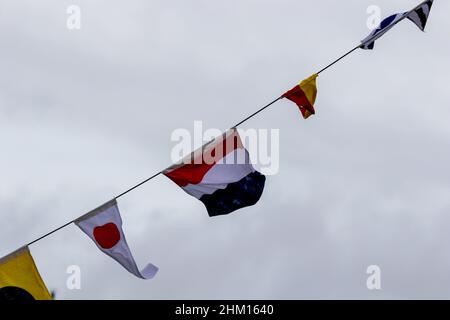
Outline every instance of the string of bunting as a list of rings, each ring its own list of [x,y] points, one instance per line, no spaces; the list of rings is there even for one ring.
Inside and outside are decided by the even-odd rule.
[[[304,119],[306,119],[315,114],[315,103],[317,95],[317,79],[319,75],[358,49],[370,50],[374,48],[375,41],[404,19],[408,19],[424,32],[433,1],[426,0],[411,10],[406,12],[392,15],[383,20],[380,25],[356,46],[288,91],[242,120],[221,135],[197,150],[180,162],[156,173],[119,194],[105,204],[82,216],[68,222],[31,241],[16,251],[0,259],[0,299],[15,300],[48,299],[52,298],[40,276],[29,250],[29,246],[74,223],[94,242],[101,251],[110,256],[138,278],[151,279],[157,274],[158,268],[150,263],[140,270],[135,261],[126,241],[122,226],[122,221],[118,207],[117,200],[160,175],[164,175],[170,179],[187,193],[201,201],[205,206],[209,216],[225,215],[242,208],[254,205],[258,202],[263,192],[266,178],[252,166],[249,155],[240,138],[237,128],[282,99],[288,99],[297,105]],[[211,160],[206,163],[205,156]]]

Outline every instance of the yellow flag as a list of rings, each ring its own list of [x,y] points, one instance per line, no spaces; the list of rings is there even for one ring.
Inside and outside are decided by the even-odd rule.
[[[316,100],[317,94],[317,85],[316,80],[319,74],[314,74],[303,81],[292,89],[286,92],[282,97],[286,98],[296,103],[305,119],[309,118],[309,117],[315,113],[314,105]]]
[[[0,259],[0,301],[29,300],[35,299],[38,300],[51,300],[52,298],[41,277],[37,269],[28,247],[24,247],[5,257]]]

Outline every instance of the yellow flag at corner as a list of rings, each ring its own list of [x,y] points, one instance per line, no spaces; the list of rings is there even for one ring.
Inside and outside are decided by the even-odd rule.
[[[51,300],[52,298],[41,277],[37,269],[28,247],[26,246],[16,251],[5,257],[0,259],[0,301],[29,300]]]

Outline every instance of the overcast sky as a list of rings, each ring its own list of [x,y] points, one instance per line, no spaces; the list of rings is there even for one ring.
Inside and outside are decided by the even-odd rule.
[[[283,100],[245,124],[245,128],[280,128],[280,172],[267,178],[265,191],[258,204],[223,217],[209,218],[202,203],[186,194],[165,177],[160,177],[118,201],[128,242],[140,267],[150,261],[161,268],[155,280],[139,280],[97,249],[94,243],[73,224],[30,247],[44,281],[59,299],[207,299],[450,298],[450,117],[449,64],[450,2],[436,0],[425,35],[406,20],[376,43],[374,52],[359,50],[318,78],[317,115],[304,122],[295,104]],[[170,164],[171,132],[178,128],[193,129],[194,120],[202,120],[206,128],[226,129],[356,45],[368,33],[366,8],[373,3],[381,7],[383,16],[413,8],[421,0],[357,0],[335,1],[268,0],[186,1],[141,0],[123,1],[1,0],[0,5],[0,235],[0,257],[62,224],[81,215]],[[367,266],[380,265],[382,291],[370,291],[366,288]],[[81,7],[81,31],[68,31],[66,8],[73,3]],[[82,290],[66,289],[66,268],[70,265],[80,265]]]

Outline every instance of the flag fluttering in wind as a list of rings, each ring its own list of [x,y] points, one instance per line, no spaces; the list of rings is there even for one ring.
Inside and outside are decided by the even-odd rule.
[[[376,41],[402,20],[407,19],[413,22],[420,30],[424,32],[434,0],[426,0],[410,11],[389,16],[359,44],[351,50],[276,99],[240,122],[236,126],[194,152],[177,164],[157,173],[122,193],[113,200],[77,219],[59,227],[34,240],[24,247],[0,259],[0,301],[52,299],[37,269],[28,247],[30,245],[37,242],[74,222],[85,233],[92,239],[100,250],[114,259],[132,274],[143,279],[153,278],[159,269],[150,263],[144,269],[139,270],[127,243],[122,227],[122,221],[116,199],[121,197],[161,174],[165,175],[190,195],[198,199],[205,205],[209,216],[225,215],[245,207],[255,205],[261,197],[264,190],[266,177],[255,169],[251,163],[249,154],[243,144],[236,127],[250,119],[284,97],[297,104],[304,118],[308,118],[315,113],[315,105],[317,94],[317,76],[359,48],[366,49],[373,49]]]
[[[428,18],[433,2],[433,0],[426,0],[421,4],[414,9],[408,12],[400,13],[392,15],[384,19],[377,28],[372,31],[366,38],[362,40],[360,48],[367,50],[370,50],[374,48],[375,41],[381,37],[391,29],[398,23],[406,18],[410,20],[419,27],[422,31],[424,31]]]
[[[314,105],[316,100],[317,94],[317,87],[316,80],[319,74],[314,74],[308,78],[304,80],[298,85],[293,88],[281,96],[286,98],[296,103],[300,110],[305,120],[315,113]]]
[[[24,247],[1,259],[0,260],[0,301],[19,301],[42,300],[51,300],[52,298],[39,273],[32,257],[28,247]]]
[[[189,156],[182,160],[182,163],[174,166],[165,171],[164,174],[179,186],[187,193],[203,202],[210,217],[228,214],[238,209],[256,204],[262,195],[265,184],[265,176],[255,170],[251,163],[248,151],[244,148],[237,129],[230,129],[225,133],[194,152]]]
[[[370,50],[374,48],[375,40],[376,40],[382,36],[392,28],[399,22],[405,18],[407,14],[408,13],[398,13],[400,14],[395,14],[388,17],[383,20],[378,27],[371,32],[368,37],[367,37],[361,41],[362,43],[361,48],[363,49]]]
[[[409,12],[408,16],[407,16],[409,20],[410,20],[414,23],[423,31],[424,31],[427,23],[429,14],[431,10],[431,8],[433,4],[433,0],[429,0],[424,2],[421,6],[416,9]]]
[[[143,270],[139,271],[135,261],[126,241],[122,228],[122,221],[116,200],[112,200],[75,221],[76,225],[94,241],[98,248],[106,254],[110,256],[122,265],[126,269],[137,277],[144,279],[150,279],[154,277],[158,270],[158,268],[152,264],[148,264]]]

